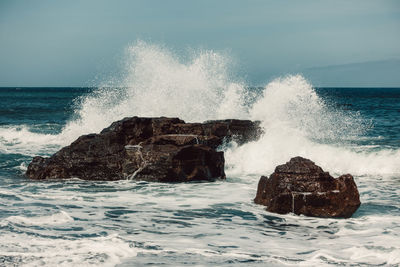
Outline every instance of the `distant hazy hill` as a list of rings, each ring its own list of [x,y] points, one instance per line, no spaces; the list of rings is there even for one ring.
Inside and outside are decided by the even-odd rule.
[[[303,71],[303,75],[311,81],[314,86],[337,87],[400,87],[400,60],[386,60],[382,61],[373,61],[360,63],[356,63],[310,68]]]

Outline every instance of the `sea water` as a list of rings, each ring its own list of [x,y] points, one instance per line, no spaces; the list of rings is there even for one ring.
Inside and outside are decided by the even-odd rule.
[[[245,81],[232,76],[229,58],[212,51],[197,51],[183,59],[164,47],[139,42],[127,49],[125,68],[118,81],[108,80],[102,86],[94,88],[0,88],[0,266],[141,266],[146,265],[181,266],[185,265],[206,266],[267,266],[300,265],[306,266],[347,265],[363,266],[374,265],[398,266],[400,262],[400,88],[314,88],[301,74],[278,78],[261,87],[251,87]],[[33,155],[49,156],[81,135],[100,131],[111,123],[127,116],[161,116],[178,117],[190,122],[229,118],[260,120],[265,132],[261,139],[238,147],[234,142],[218,148],[225,152],[227,181],[172,184],[125,181],[104,182],[73,179],[62,181],[31,181],[23,175]],[[327,219],[299,216],[292,214],[280,215],[267,212],[264,207],[253,203],[260,175],[270,175],[276,166],[285,163],[293,156],[302,156],[310,159],[334,176],[352,173],[359,188],[362,205],[350,219]]]

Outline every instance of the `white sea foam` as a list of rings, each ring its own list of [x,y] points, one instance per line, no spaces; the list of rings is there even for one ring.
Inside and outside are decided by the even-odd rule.
[[[16,126],[6,126],[0,127],[0,153],[5,154],[17,153],[32,156],[39,154],[43,154],[54,151],[61,145],[65,143],[60,135],[46,134],[36,133],[31,131],[29,127],[25,125],[20,125]]]
[[[247,173],[262,175],[269,175],[277,165],[287,162],[291,157],[298,156],[302,156],[311,159],[326,170],[331,172],[336,175],[340,174],[349,173],[356,175],[391,175],[400,173],[400,150],[383,150],[376,152],[358,152],[353,151],[348,148],[339,146],[315,143],[300,135],[291,134],[278,129],[274,130],[270,129],[259,141],[246,144],[240,147],[233,148],[227,150],[225,156],[228,167],[227,174],[233,176],[241,175]]]
[[[137,250],[117,235],[115,234],[103,237],[82,239],[73,240],[69,239],[51,239],[39,237],[33,237],[26,235],[9,233],[0,236],[4,240],[0,245],[1,251],[1,255],[7,257],[16,259],[14,264],[18,264],[18,266],[114,266],[120,263],[123,259],[137,256]],[[11,260],[10,265],[13,265]]]
[[[11,216],[1,221],[1,224],[13,223],[27,225],[53,225],[62,224],[70,222],[74,220],[68,213],[64,211],[60,211],[60,212],[53,214],[45,216],[28,217],[18,216]]]

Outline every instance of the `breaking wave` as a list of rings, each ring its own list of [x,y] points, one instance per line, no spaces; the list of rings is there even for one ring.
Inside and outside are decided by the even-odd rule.
[[[294,75],[275,79],[261,89],[249,88],[246,83],[232,74],[230,58],[220,53],[204,50],[193,52],[185,59],[175,54],[163,46],[155,45],[139,41],[126,49],[126,62],[122,77],[117,86],[110,86],[110,83],[78,101],[75,119],[69,121],[59,135],[44,135],[32,133],[27,129],[1,128],[2,134],[0,150],[14,150],[7,144],[14,142],[13,146],[21,154],[21,147],[29,147],[29,155],[45,146],[52,145],[50,152],[55,152],[55,144],[59,146],[67,145],[82,134],[98,132],[116,120],[129,116],[157,116],[178,117],[190,122],[229,118],[260,120],[265,130],[264,136],[258,141],[239,147],[232,145],[226,149],[227,173],[232,175],[255,174],[265,174],[272,171],[274,166],[287,161],[291,157],[299,155],[310,158],[323,167],[334,172],[348,172],[359,175],[370,174],[387,174],[400,173],[400,151],[387,149],[372,151],[362,148],[355,149],[348,145],[347,141],[362,138],[369,126],[359,114],[334,108],[315,92],[311,84],[302,75]]]

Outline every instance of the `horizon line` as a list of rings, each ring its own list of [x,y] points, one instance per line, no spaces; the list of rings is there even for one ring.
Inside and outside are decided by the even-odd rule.
[[[32,89],[36,88],[41,89],[39,88],[47,89],[51,88],[56,89],[66,88],[71,89],[76,89],[78,88],[83,89],[87,89],[108,88],[132,88],[134,87],[124,86],[119,86],[121,87],[115,86],[0,86],[0,89],[6,89],[4,88],[13,89],[28,89],[28,88]],[[365,88],[368,89],[400,89],[400,85],[397,86],[313,86],[311,87],[319,89],[317,88],[347,89]],[[266,86],[247,86],[244,88],[263,88]]]

